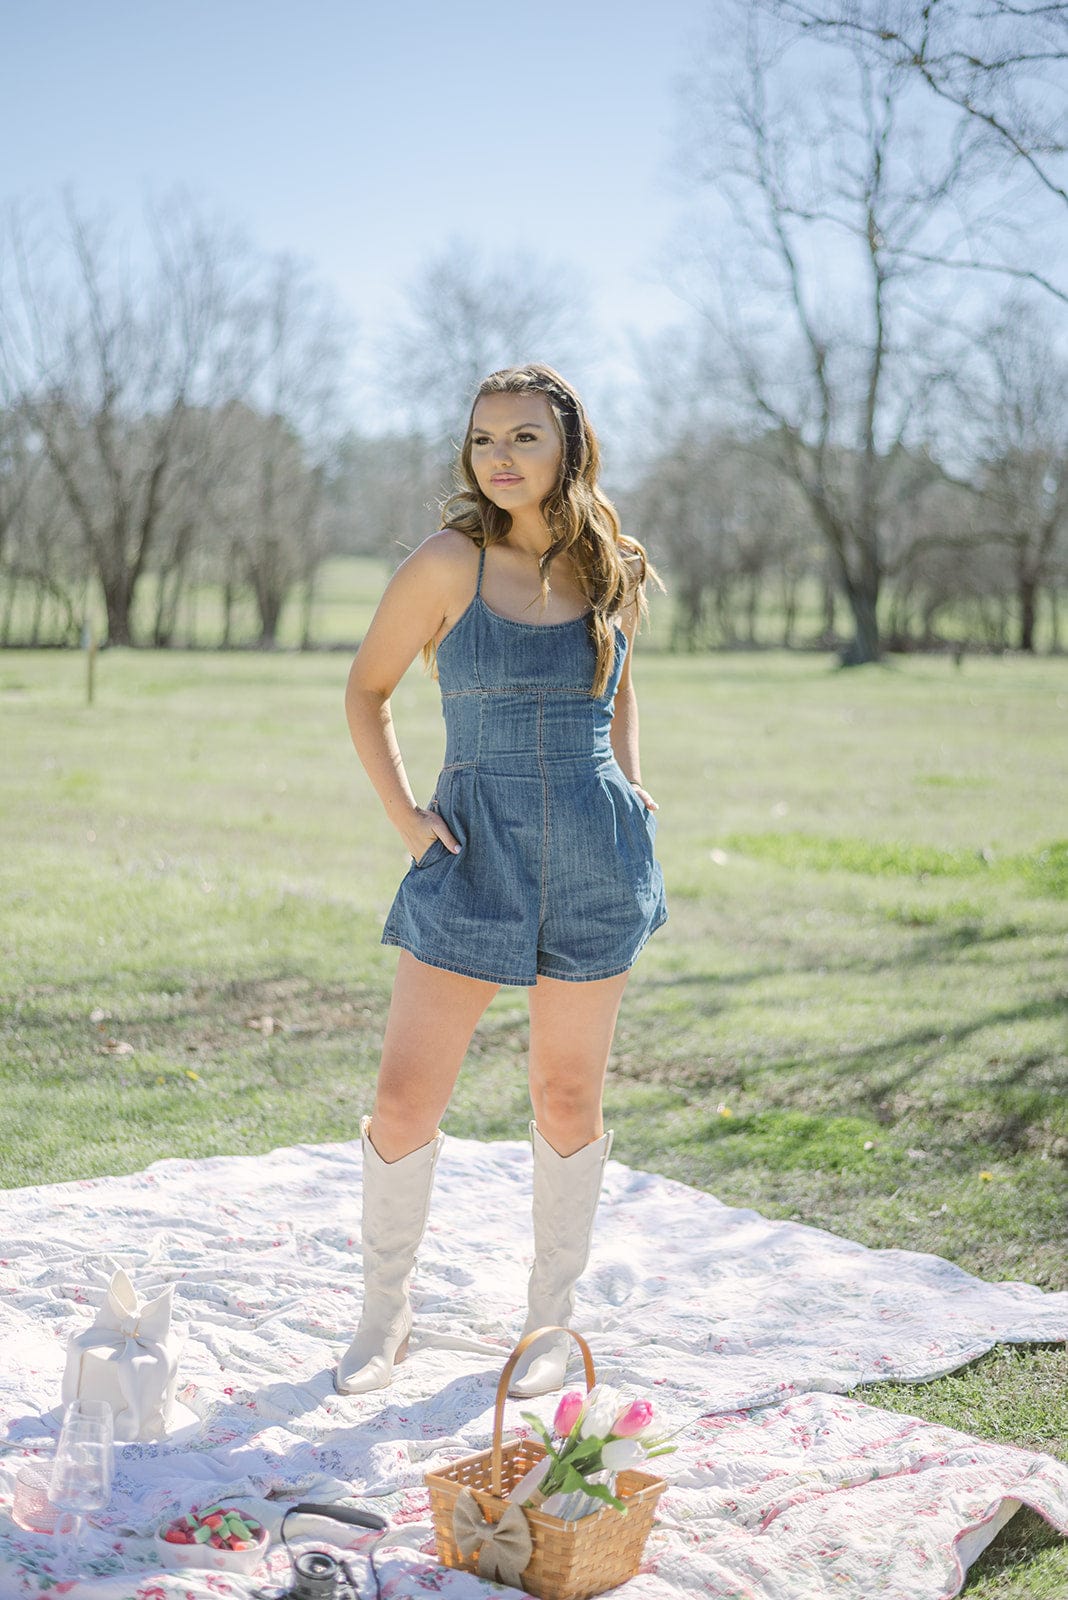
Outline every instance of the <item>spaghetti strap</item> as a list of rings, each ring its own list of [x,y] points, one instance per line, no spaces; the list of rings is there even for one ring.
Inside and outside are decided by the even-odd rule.
[[[486,547],[482,546],[480,550],[478,570],[475,594],[475,597],[480,597],[483,578],[484,567],[486,551]]]

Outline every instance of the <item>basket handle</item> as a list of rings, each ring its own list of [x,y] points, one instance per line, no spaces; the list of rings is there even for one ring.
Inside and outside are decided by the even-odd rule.
[[[521,1338],[509,1357],[499,1379],[496,1398],[492,1444],[491,1485],[494,1496],[501,1497],[503,1476],[502,1443],[504,1412],[509,1382],[521,1357],[532,1343],[548,1333],[563,1333],[576,1342],[582,1355],[587,1392],[594,1387],[596,1377],[592,1354],[586,1341],[576,1330],[555,1325],[548,1325],[533,1331]]]

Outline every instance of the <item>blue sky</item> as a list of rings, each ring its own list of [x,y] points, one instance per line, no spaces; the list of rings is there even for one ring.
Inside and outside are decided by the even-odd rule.
[[[610,339],[630,327],[645,333],[682,316],[682,305],[655,277],[682,207],[672,161],[679,121],[677,82],[706,33],[715,0],[525,0],[523,4],[451,0],[368,3],[364,0],[170,0],[14,0],[5,7],[0,74],[0,198],[53,196],[68,183],[87,204],[108,203],[122,223],[136,220],[143,195],[182,185],[241,225],[265,248],[290,250],[310,260],[366,331],[396,312],[400,290],[420,263],[455,236],[488,252],[526,250],[577,266],[591,281],[601,325]]]

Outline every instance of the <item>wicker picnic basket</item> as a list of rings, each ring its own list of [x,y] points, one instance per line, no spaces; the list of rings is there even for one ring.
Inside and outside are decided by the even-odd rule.
[[[625,1515],[609,1505],[581,1519],[567,1522],[534,1509],[524,1511],[532,1542],[531,1562],[520,1574],[522,1590],[543,1600],[585,1600],[622,1583],[637,1573],[664,1481],[644,1472],[629,1470],[617,1474],[614,1493],[628,1504]],[[496,1525],[508,1507],[507,1495],[546,1452],[539,1440],[521,1439],[502,1445],[503,1418],[508,1385],[519,1359],[531,1343],[545,1332],[564,1331],[576,1342],[582,1353],[587,1391],[595,1384],[594,1364],[588,1345],[573,1329],[538,1329],[521,1340],[506,1362],[498,1384],[491,1449],[459,1460],[444,1469],[426,1475],[439,1560],[444,1566],[478,1572],[478,1552],[465,1558],[458,1545],[453,1524],[458,1500],[465,1489],[470,1490],[485,1521]]]

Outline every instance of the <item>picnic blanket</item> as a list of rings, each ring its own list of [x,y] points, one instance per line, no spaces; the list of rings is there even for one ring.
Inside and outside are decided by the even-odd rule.
[[[69,1593],[73,1600],[183,1600],[250,1596],[258,1583],[285,1581],[286,1561],[277,1549],[252,1578],[161,1572],[150,1539],[160,1521],[193,1503],[237,1502],[276,1529],[288,1502],[350,1498],[387,1516],[392,1528],[378,1555],[385,1599],[427,1593],[467,1600],[508,1591],[435,1565],[424,1472],[489,1444],[497,1377],[522,1321],[530,1253],[530,1147],[447,1139],[413,1292],[417,1336],[391,1390],[347,1398],[335,1394],[330,1370],[355,1328],[359,1303],[359,1142],[279,1150],[265,1156],[159,1161],[142,1173],[4,1192],[0,1201],[0,1597]],[[934,1600],[957,1593],[968,1563],[1022,1503],[1068,1533],[1068,1468],[1047,1456],[993,1444],[842,1396],[845,1390],[884,1379],[924,1379],[951,1371],[998,1343],[1068,1339],[1068,1297],[1021,1284],[988,1284],[929,1254],[871,1250],[819,1230],[738,1210],[676,1182],[609,1162],[591,1264],[578,1293],[575,1321],[591,1342],[600,1378],[655,1403],[664,1428],[681,1428],[678,1452],[657,1463],[669,1481],[641,1572],[619,1591],[622,1600],[666,1600],[689,1595],[755,1600]],[[119,1446],[114,1495],[87,1537],[83,1570],[73,1588],[52,1588],[53,1542],[18,1529],[9,1518],[14,1473],[27,1456],[51,1450],[67,1337],[87,1325],[118,1263],[144,1293],[173,1282],[176,1323],[186,1331],[178,1395],[194,1419],[165,1442]],[[556,1398],[508,1405],[507,1429],[522,1429],[521,1408],[550,1417]]]

